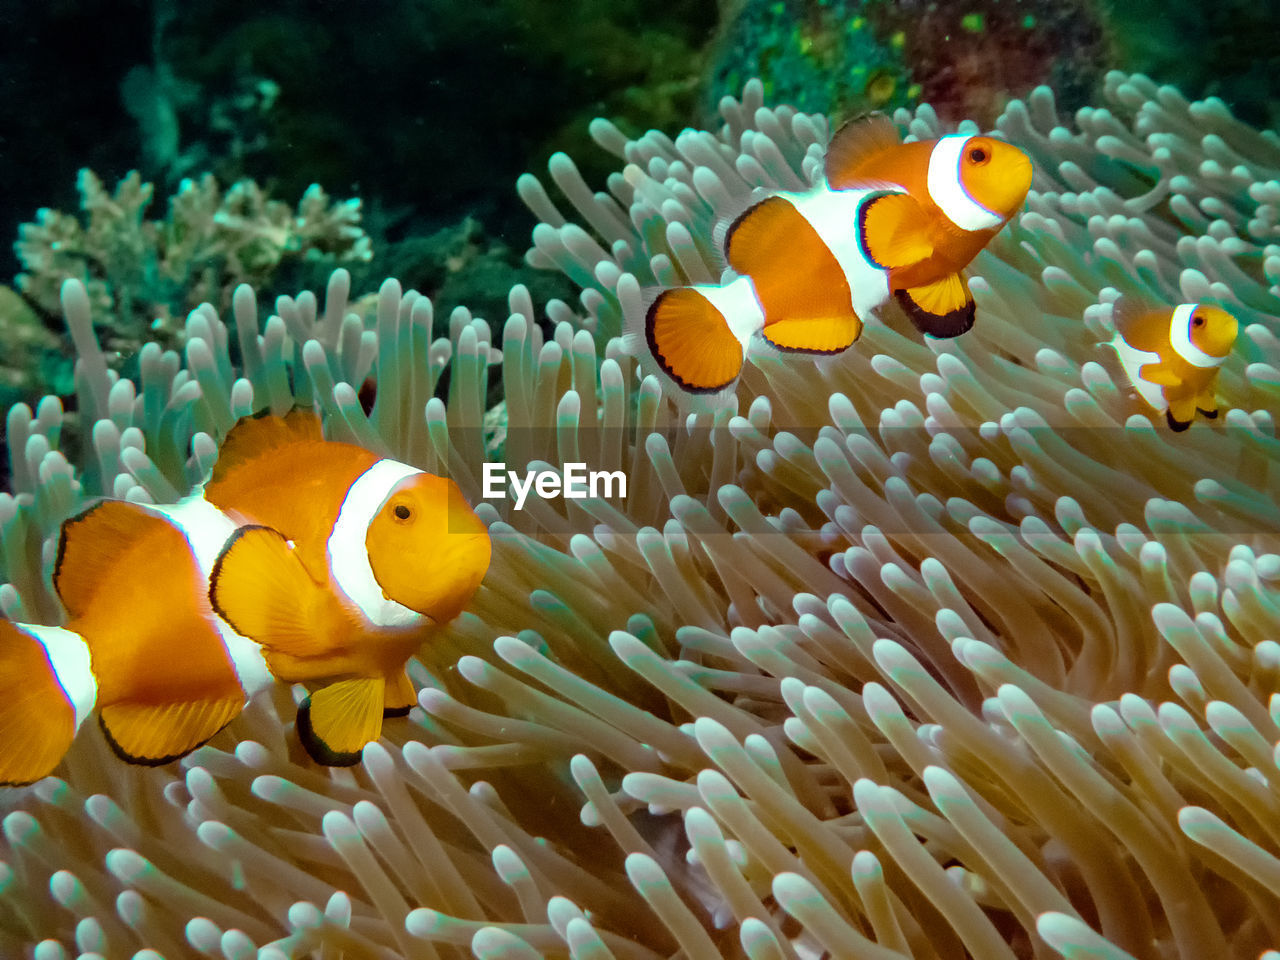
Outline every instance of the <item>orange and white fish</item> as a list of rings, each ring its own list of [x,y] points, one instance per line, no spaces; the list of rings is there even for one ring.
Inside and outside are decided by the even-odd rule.
[[[1115,332],[1108,344],[1116,353],[1124,374],[1140,398],[1158,412],[1164,413],[1169,426],[1175,431],[1187,430],[1197,411],[1209,419],[1219,415],[1214,389],[1219,368],[1231,352],[1238,334],[1238,321],[1222,308],[1206,303],[1183,303],[1172,308],[1143,303],[1131,298],[1122,298],[1113,305]]]
[[[721,284],[706,284],[663,290],[647,306],[642,334],[648,357],[686,393],[720,394],[739,377],[749,342],[756,333],[779,350],[830,355],[847,349],[860,335],[864,319],[894,296],[918,330],[933,337],[955,337],[974,323],[974,303],[961,272],[1023,204],[1033,176],[1030,160],[1017,147],[987,136],[950,135],[931,141],[903,143],[889,118],[875,114],[847,123],[833,136],[825,158],[825,183],[803,192],[776,191],[716,227],[716,241],[735,277]],[[640,330],[632,331],[633,352],[640,353]]]
[[[379,737],[384,714],[406,714],[414,698],[403,665],[433,630],[458,614],[480,584],[491,556],[488,534],[453,483],[350,445],[324,441],[315,415],[297,411],[286,417],[245,418],[229,433],[208,488],[168,507],[105,499],[64,523],[52,582],[69,618],[65,627],[0,622],[0,784],[30,783],[52,772],[93,710],[111,746],[126,761],[151,765],[167,763],[198,747],[239,714],[248,698],[277,681],[307,683],[315,690],[299,710],[298,734],[310,754],[323,764],[357,763],[363,745]],[[283,521],[290,533],[263,524],[259,508]],[[274,479],[278,486],[243,488]]]

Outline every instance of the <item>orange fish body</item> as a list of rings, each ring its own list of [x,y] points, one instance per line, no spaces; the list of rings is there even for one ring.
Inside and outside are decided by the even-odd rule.
[[[330,762],[356,762],[363,744],[377,737],[383,714],[406,714],[416,698],[402,668],[431,632],[457,615],[478,587],[490,560],[489,535],[453,482],[377,456],[359,447],[323,440],[314,419],[290,417],[243,421],[225,443],[203,496],[216,507],[248,521],[220,557],[210,592],[215,610],[235,629],[263,645],[272,673],[281,680],[318,685],[299,711],[299,732],[310,751]]]
[[[972,325],[975,307],[961,272],[1022,205],[1031,181],[1031,163],[1019,149],[989,137],[948,136],[932,141],[902,144],[891,121],[877,114],[845,125],[832,139],[825,162],[826,183],[800,193],[774,192],[717,228],[716,237],[728,266],[738,275],[719,285],[704,284],[661,291],[645,310],[643,336],[648,358],[686,393],[717,394],[731,388],[740,373],[750,339],[757,334],[780,350],[831,355],[847,349],[860,335],[865,315],[877,311],[893,295],[920,332],[941,338],[959,335]]]
[[[1209,304],[1185,303],[1172,308],[1144,304],[1123,297],[1114,306],[1115,333],[1108,345],[1114,349],[1125,375],[1140,398],[1158,412],[1163,412],[1170,427],[1177,432],[1188,428],[1197,411],[1207,418],[1217,417],[1217,403],[1214,391],[1218,372],[1234,345],[1238,334],[1238,321],[1226,311]]]
[[[299,711],[299,735],[313,758],[326,763],[355,763],[364,744],[379,737],[384,713],[406,713],[414,699],[403,665],[433,630],[460,612],[481,581],[490,559],[488,535],[453,483],[345,444],[323,441],[315,415],[296,411],[287,417],[245,418],[229,433],[209,487],[169,507],[103,500],[63,524],[53,582],[70,620],[64,628],[0,622],[0,783],[28,783],[50,773],[94,708],[110,745],[127,761],[154,765],[171,761],[203,743],[240,712],[248,698],[275,682],[307,682],[317,689]]]

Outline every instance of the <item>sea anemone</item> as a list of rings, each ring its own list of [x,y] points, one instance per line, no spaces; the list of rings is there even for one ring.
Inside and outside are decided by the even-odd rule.
[[[58,523],[88,495],[171,501],[200,481],[237,416],[316,403],[331,435],[454,477],[491,527],[494,564],[468,612],[411,666],[422,708],[345,770],[316,768],[293,741],[291,692],[257,700],[210,744],[171,766],[146,770],[117,762],[94,730],[82,733],[56,777],[1,796],[0,953],[37,956],[392,957],[657,957],[1046,958],[1280,958],[1280,698],[1277,444],[1280,142],[1234,121],[1220,101],[1193,103],[1141,76],[1109,75],[1106,108],[1080,111],[1074,132],[1060,126],[1047,88],[1009,105],[997,126],[1037,163],[1028,209],[973,264],[978,323],[959,340],[922,340],[890,312],[843,355],[818,360],[753,353],[730,408],[686,416],[624,353],[619,334],[647,285],[714,279],[710,225],[756,186],[800,186],[820,176],[825,120],[762,104],[758,84],[722,104],[723,130],[629,139],[601,120],[591,134],[627,166],[595,194],[562,154],[550,162],[562,207],[530,176],[518,188],[539,219],[530,262],[560,269],[582,286],[581,311],[552,301],[545,335],[526,291],[514,288],[502,334],[461,308],[433,343],[431,302],[387,280],[372,329],[347,312],[349,277],[338,270],[323,297],[280,298],[264,324],[250,289],[237,290],[228,325],[206,306],[187,318],[184,355],[144,347],[138,384],[111,372],[93,337],[87,296],[74,281],[63,288],[63,309],[78,350],[79,467],[58,451],[65,415],[55,398],[8,415],[13,494],[0,496],[1,607],[12,619],[58,622],[47,574]],[[1132,396],[1103,349],[1118,294],[1220,302],[1241,320],[1242,338],[1219,378],[1222,417],[1174,435]],[[483,500],[480,464],[499,443],[507,466],[587,464],[628,473],[627,499]],[[484,398],[494,368],[504,384],[505,434],[496,437]],[[938,133],[933,112],[897,115],[916,137]],[[377,394],[367,414],[359,389],[372,376]]]

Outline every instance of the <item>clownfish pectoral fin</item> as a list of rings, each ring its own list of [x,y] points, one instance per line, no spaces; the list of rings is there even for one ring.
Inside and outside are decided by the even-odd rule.
[[[834,190],[847,189],[866,185],[866,181],[858,176],[858,170],[871,158],[900,144],[900,138],[897,127],[887,115],[873,112],[850,120],[842,125],[832,137],[827,150],[824,167],[829,186]]]
[[[975,319],[975,303],[962,276],[958,273],[949,275],[930,284],[896,291],[895,296],[910,320],[921,333],[938,338],[952,338],[964,333],[972,327]]]
[[[859,212],[858,234],[861,247],[868,259],[877,266],[889,270],[907,267],[928,259],[934,252],[934,244],[930,234],[930,218],[917,200],[908,193],[881,193],[863,204]]]
[[[104,706],[100,712],[100,724],[109,744],[117,755],[128,762],[151,766],[166,764],[181,757],[207,741],[239,714],[244,706],[244,696],[238,692],[231,697],[159,704],[121,703]]]
[[[91,708],[93,692],[87,649],[81,650],[78,665],[70,657],[58,655],[53,646],[58,637],[48,637],[50,633],[68,633],[59,629],[17,625],[0,619],[0,786],[20,786],[35,782],[52,773],[72,743],[77,728],[76,685],[74,677],[59,679],[59,665],[65,674],[82,673],[81,683],[88,688],[79,697],[83,708]],[[69,641],[83,646],[78,637],[68,634]]]
[[[762,337],[773,346],[783,351],[821,354],[834,354],[842,352],[853,344],[861,334],[863,324],[856,314],[851,312],[845,315],[823,318],[789,319],[767,324],[761,331]]]
[[[380,737],[385,703],[385,682],[383,678],[358,677],[343,680],[327,685],[308,696],[299,707],[297,717],[297,731],[300,740],[310,756],[319,763],[330,766],[349,766],[360,762],[362,747]]]
[[[273,528],[253,524],[239,528],[224,547],[211,572],[209,596],[214,610],[239,633],[267,649],[268,666],[272,666],[272,655],[294,658],[317,657],[333,651],[334,626],[351,618],[336,597],[312,578],[288,540]]]
[[[1183,380],[1160,362],[1145,364],[1138,369],[1138,376],[1149,383],[1168,388],[1175,388],[1181,385]]]
[[[407,716],[412,708],[417,705],[417,695],[416,690],[405,671],[401,670],[387,676],[385,682],[384,703],[383,712],[385,717],[400,717]]]
[[[744,360],[744,347],[720,309],[697,288],[686,287],[661,291],[647,309],[645,316],[645,337],[649,352],[662,371],[684,390],[691,393],[715,393],[732,385],[741,372]]]

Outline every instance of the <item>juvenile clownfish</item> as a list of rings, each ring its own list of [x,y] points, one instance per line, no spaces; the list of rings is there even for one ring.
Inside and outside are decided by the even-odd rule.
[[[245,418],[228,435],[208,487],[169,507],[104,499],[63,523],[52,583],[70,619],[63,628],[0,621],[0,784],[30,784],[52,772],[93,710],[114,752],[132,763],[165,764],[193,750],[237,716],[249,698],[275,681],[306,683],[315,690],[299,710],[298,735],[313,759],[328,764],[357,763],[363,745],[379,737],[384,715],[406,714],[414,697],[403,666],[432,631],[459,613],[483,579],[490,557],[489,535],[452,482],[345,444],[323,441],[316,416],[298,410],[286,417]],[[289,534],[263,523],[258,507],[274,511],[290,528]],[[247,485],[287,477],[290,481],[240,497]]]
[[[932,141],[901,143],[895,126],[886,116],[873,114],[845,124],[833,137],[825,158],[825,183],[803,192],[774,192],[717,226],[714,236],[728,266],[739,276],[721,284],[703,284],[660,291],[646,307],[643,334],[648,356],[686,393],[720,393],[733,385],[741,371],[749,341],[757,333],[779,350],[831,355],[847,349],[861,334],[863,318],[894,297],[920,332],[939,338],[955,337],[971,328],[976,310],[961,272],[1023,204],[1033,176],[1029,158],[1015,146],[987,136],[948,135]]]
[[[1238,320],[1219,307],[1202,303],[1185,303],[1172,308],[1146,304],[1124,297],[1113,305],[1115,332],[1108,345],[1115,350],[1124,374],[1140,398],[1158,412],[1163,412],[1170,427],[1175,431],[1184,431],[1189,427],[1197,411],[1210,419],[1219,415],[1214,389],[1219,368],[1232,350],[1238,334]]]

